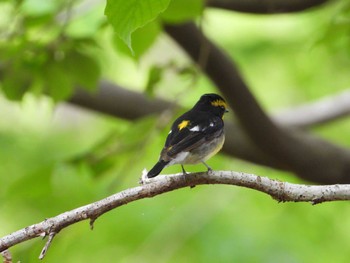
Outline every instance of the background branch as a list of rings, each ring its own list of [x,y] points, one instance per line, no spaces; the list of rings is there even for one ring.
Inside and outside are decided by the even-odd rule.
[[[114,116],[132,120],[152,114],[159,113],[176,105],[171,102],[159,99],[154,100],[147,97],[143,94],[126,89],[107,81],[101,81],[97,90],[97,92],[90,93],[83,89],[76,89],[75,93],[68,101],[73,104],[89,109]]]
[[[85,108],[111,115],[117,117],[131,120],[147,116],[154,113],[158,114],[172,107],[178,107],[171,102],[156,98],[150,99],[143,94],[128,90],[106,81],[101,81],[97,93],[89,93],[82,89],[77,91],[70,100],[70,103],[81,106]],[[307,128],[342,117],[349,113],[350,103],[350,92],[347,91],[342,93],[322,99],[313,103],[303,105],[270,115],[277,123],[283,125],[290,133],[294,133],[303,140],[307,140],[310,146],[316,145],[325,152],[334,149],[335,146],[322,140],[306,134],[306,132],[298,131],[294,128]],[[288,170],[288,168],[272,158],[265,152],[259,149],[247,136],[240,126],[228,119],[227,118],[225,126],[227,134],[234,134],[234,136],[227,136],[223,150],[223,153],[244,160],[278,169]],[[325,181],[319,179],[316,174],[310,173],[307,179],[314,182],[322,183]],[[337,179],[330,177],[326,183],[340,183]],[[338,152],[340,160],[343,152]],[[140,105],[140,107],[134,107],[134,105]],[[348,155],[347,150],[344,155]]]
[[[113,209],[134,201],[155,196],[181,188],[198,185],[209,184],[223,184],[241,186],[257,190],[267,194],[280,202],[290,201],[297,202],[310,202],[315,204],[327,201],[350,200],[350,185],[334,185],[314,186],[288,183],[254,175],[230,171],[215,171],[208,173],[177,174],[158,177],[149,181],[147,184],[125,190],[101,200],[66,212],[33,225],[27,227],[0,238],[0,253],[15,245],[40,236],[49,236],[50,238],[44,247],[44,252],[41,256],[45,255],[53,237],[63,229],[75,223],[89,219],[93,222],[101,215]]]
[[[237,0],[207,0],[207,6],[212,7],[220,8],[234,11],[250,13],[261,14],[272,14],[283,13],[298,12],[303,11],[307,9],[317,7],[329,1],[327,0],[247,0],[243,1]]]
[[[72,96],[68,101],[70,104],[79,106],[88,110],[92,110],[98,112],[120,118],[132,120],[144,117],[153,114],[157,114],[174,107],[181,107],[173,102],[158,98],[152,98],[148,97],[143,93],[136,92],[105,80],[101,80],[96,92],[89,92],[85,89],[81,89],[77,88]],[[314,102],[308,102],[308,103],[279,111],[270,115],[271,118],[280,125],[301,129],[311,128],[321,124],[327,123],[344,117],[350,114],[350,91],[346,90],[337,94],[331,95]],[[140,105],[138,108],[133,105]]]
[[[273,122],[266,114],[253,96],[233,60],[227,57],[225,53],[206,37],[202,33],[193,22],[179,25],[166,25],[165,30],[187,53],[195,62],[202,61],[200,49],[203,47],[207,52],[206,65],[199,65],[207,76],[211,79],[227,100],[230,105],[247,135],[258,148],[267,154],[281,166],[292,171],[302,178],[309,180],[313,180],[316,174],[319,182],[326,183],[345,183],[350,182],[350,151],[336,146],[308,134],[296,131],[292,133]],[[231,136],[235,136],[235,134],[228,134],[227,137]]]
[[[346,90],[337,94],[321,99],[318,101],[294,107],[290,109],[283,110],[271,116],[272,119],[280,125],[297,127],[298,128],[309,128],[332,121],[350,114],[350,91]]]

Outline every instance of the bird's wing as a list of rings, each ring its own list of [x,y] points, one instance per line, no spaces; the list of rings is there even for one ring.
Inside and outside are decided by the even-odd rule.
[[[210,139],[223,129],[223,122],[220,118],[215,116],[208,118],[208,116],[203,116],[206,118],[196,118],[196,122],[192,121],[193,122],[186,123],[186,127],[181,126],[182,121],[176,121],[173,126],[171,132],[168,136],[164,149],[163,154],[165,154],[169,157],[174,157],[179,153],[185,151],[190,151]]]

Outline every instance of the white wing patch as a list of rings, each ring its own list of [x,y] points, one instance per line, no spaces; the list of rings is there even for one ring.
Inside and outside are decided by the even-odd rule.
[[[197,125],[193,127],[190,129],[190,131],[195,132],[200,131],[200,127]]]
[[[212,122],[210,122],[210,127],[213,127],[214,125],[214,123]]]

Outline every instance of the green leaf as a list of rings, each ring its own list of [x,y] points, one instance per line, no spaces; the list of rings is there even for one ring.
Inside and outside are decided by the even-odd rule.
[[[65,70],[67,75],[70,75],[75,85],[79,85],[83,88],[90,90],[93,90],[97,88],[97,83],[100,76],[100,68],[98,63],[93,58],[88,55],[75,50],[73,50],[67,54],[63,62]]]
[[[18,100],[22,99],[23,95],[28,91],[32,83],[32,78],[31,73],[32,75],[31,67],[26,65],[21,58],[15,57],[11,63],[6,63],[1,72],[1,87],[6,97],[10,100]]]
[[[42,75],[41,67],[47,59],[46,54],[39,45],[37,45],[30,43],[25,40],[10,45],[5,47],[0,51],[3,64],[0,74],[2,85],[1,87],[6,97],[11,100],[21,100],[24,94],[28,91],[32,91],[33,86],[37,80],[38,76]]]
[[[158,84],[161,81],[164,69],[163,67],[156,66],[152,66],[150,70],[149,69],[148,79],[145,90],[146,92],[149,96],[153,96],[155,87],[157,83]]]
[[[63,63],[52,63],[47,66],[44,71],[45,75],[46,85],[48,93],[55,101],[59,101],[67,98],[72,94],[73,88],[72,80],[70,76],[66,71],[64,67]]]
[[[135,30],[144,26],[155,19],[158,15],[166,9],[169,4],[170,0],[127,0],[129,1],[121,0],[107,0],[107,6],[106,4],[105,14],[108,20],[112,25],[116,33],[126,44],[133,53],[131,39],[131,35]]]
[[[104,17],[100,15],[103,11],[103,6],[101,5],[97,5],[97,6],[88,11],[84,15],[78,16],[71,20],[67,25],[65,32],[67,35],[73,38],[83,38],[94,37],[101,28],[105,21]]]
[[[166,10],[161,16],[161,17],[165,22],[170,23],[179,23],[194,19],[194,18],[198,17],[202,14],[203,8],[203,0],[172,0],[169,6]]]
[[[152,45],[161,31],[161,28],[158,21],[154,21],[150,23],[149,23],[145,26],[136,30],[132,35],[131,37],[133,45],[134,54],[132,54],[130,50],[126,44],[117,36],[114,37],[113,41],[118,51],[138,60]]]
[[[22,99],[23,95],[27,92],[30,87],[31,83],[31,79],[30,75],[20,69],[15,69],[4,73],[4,75],[1,86],[4,93],[6,97],[10,100],[18,100]]]
[[[185,66],[181,68],[179,68],[178,73],[179,75],[193,77],[197,76],[199,74],[198,71],[197,67],[192,64]]]

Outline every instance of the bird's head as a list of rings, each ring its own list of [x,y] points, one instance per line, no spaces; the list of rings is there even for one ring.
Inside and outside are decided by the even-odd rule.
[[[205,94],[201,96],[201,97],[194,107],[198,110],[211,112],[216,115],[222,118],[224,114],[224,113],[228,112],[227,107],[227,105],[224,99],[220,96],[212,93],[213,94]]]

